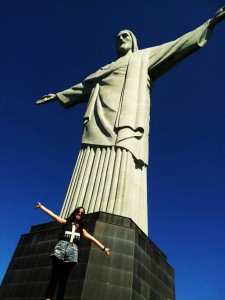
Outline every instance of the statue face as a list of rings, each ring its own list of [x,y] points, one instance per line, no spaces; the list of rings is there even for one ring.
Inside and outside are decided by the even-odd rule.
[[[125,31],[121,31],[118,35],[116,39],[116,44],[117,50],[119,54],[124,55],[127,53],[131,50],[132,50],[132,38],[129,33]]]

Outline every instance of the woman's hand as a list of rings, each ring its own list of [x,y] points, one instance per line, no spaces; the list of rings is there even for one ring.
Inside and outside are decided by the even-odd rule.
[[[34,208],[37,209],[41,207],[43,205],[39,202],[38,201]]]
[[[111,256],[111,253],[109,248],[105,248],[105,250],[104,250],[106,254],[107,257]]]

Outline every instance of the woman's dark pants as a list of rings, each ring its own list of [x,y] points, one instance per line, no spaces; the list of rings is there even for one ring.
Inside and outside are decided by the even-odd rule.
[[[65,291],[68,278],[71,271],[75,263],[71,262],[66,263],[56,257],[52,256],[52,273],[50,282],[47,289],[46,295],[46,299],[53,299],[53,297],[58,283],[58,288],[57,293],[56,300],[63,300],[64,298]]]

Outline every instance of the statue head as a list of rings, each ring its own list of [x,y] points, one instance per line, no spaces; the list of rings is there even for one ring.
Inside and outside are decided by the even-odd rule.
[[[117,57],[120,57],[126,55],[130,50],[133,52],[137,50],[138,50],[138,48],[137,41],[135,36],[131,31],[127,30],[123,30],[119,32],[116,38],[116,47]]]

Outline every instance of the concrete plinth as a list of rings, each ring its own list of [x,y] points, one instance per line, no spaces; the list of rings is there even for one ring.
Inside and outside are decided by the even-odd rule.
[[[65,300],[89,300],[93,299],[115,300],[143,300],[147,299],[154,300],[175,300],[174,275],[173,269],[167,262],[167,258],[162,252],[136,225],[131,219],[101,212],[86,215],[85,220],[85,228],[105,245],[110,248],[113,255],[109,258],[98,248],[85,239],[81,239],[79,250],[79,263],[73,270],[68,281],[65,297]],[[51,261],[49,256],[56,243],[59,230],[59,225],[54,222],[32,226],[30,233],[22,235],[16,249],[2,283],[0,291],[0,298],[6,300],[43,300],[51,272]]]

